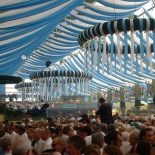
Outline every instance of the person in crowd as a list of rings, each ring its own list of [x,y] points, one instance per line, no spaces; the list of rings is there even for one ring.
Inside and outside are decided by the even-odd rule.
[[[53,139],[52,148],[52,150],[59,152],[63,155],[65,154],[65,150],[66,144],[62,137],[57,137]]]
[[[35,155],[32,153],[32,149],[30,141],[26,139],[23,137],[18,137],[14,142],[12,146],[12,155]]]
[[[112,108],[106,101],[102,96],[99,100],[100,106],[96,113],[98,116],[99,114],[102,123],[111,124],[115,123],[114,122],[112,114]]]
[[[151,144],[152,146],[154,135],[152,128],[142,128],[140,131],[139,138],[140,140],[145,141]]]
[[[123,154],[118,147],[114,146],[106,146],[104,149],[103,154],[101,155],[123,155]]]
[[[40,155],[43,150],[43,149],[45,142],[46,141],[42,140],[41,136],[42,138],[42,134],[43,130],[41,128],[37,128],[35,129],[34,130],[34,138],[35,142],[34,146],[34,150]]]
[[[93,134],[92,135],[92,144],[93,144],[97,145],[100,150],[100,151],[102,155],[104,143],[104,136],[101,132],[97,132]]]
[[[116,131],[116,128],[114,124],[109,124],[107,127],[106,133],[113,131]]]
[[[87,114],[82,114],[81,117],[82,117],[79,121],[79,122],[89,125],[90,121],[90,120]]]
[[[62,135],[63,129],[61,125],[58,125],[56,128],[56,132],[55,130],[56,136],[61,137]]]
[[[92,145],[88,145],[85,150],[84,153],[84,155],[102,155],[98,146],[94,144],[90,144]]]
[[[63,155],[59,152],[55,151],[56,152],[53,152],[49,155]]]
[[[5,136],[5,128],[4,130],[1,126],[0,133],[0,139],[4,137],[2,136]],[[3,153],[1,146],[0,148],[0,154],[4,154],[4,151]]]
[[[130,133],[127,131],[123,131],[121,134],[123,139],[122,144],[120,148],[120,149],[124,155],[125,155],[130,151],[131,147],[129,140]]]
[[[149,142],[143,141],[139,141],[136,148],[136,153],[139,155],[151,155],[151,146]]]
[[[57,154],[58,151],[60,153],[58,154],[64,155],[65,154],[65,150],[66,144],[64,140],[63,141],[62,137],[55,137],[52,141],[52,149],[49,149],[42,152],[41,155],[51,155],[53,153]]]
[[[2,138],[5,134],[5,129],[1,128],[0,129],[0,138]]]
[[[67,155],[82,155],[84,152],[86,146],[86,142],[85,141],[81,136],[75,135],[71,137],[70,137],[67,142],[66,151]]]
[[[64,127],[62,131],[62,137],[67,143],[68,138],[74,135],[74,131],[72,127],[68,125]]]
[[[44,152],[40,154],[42,155],[63,155],[61,153],[57,151],[51,150],[51,152]]]
[[[44,145],[42,149],[42,152],[46,150],[52,149],[52,145],[51,147],[52,143],[51,133],[50,130],[47,128],[46,128],[42,130],[41,138],[44,142],[45,141]]]
[[[49,128],[51,135],[52,140],[53,138],[57,137],[57,131],[56,127],[52,127],[54,126],[50,127]]]
[[[11,138],[7,136],[4,136],[4,137],[0,139],[0,147],[2,152],[0,152],[4,155],[12,155],[11,141]]]
[[[81,138],[82,136],[85,140],[86,142],[86,146],[87,145],[91,144],[91,138],[92,130],[90,126],[84,126],[80,128],[80,132]]]
[[[120,147],[122,144],[122,136],[119,132],[115,131],[110,131],[110,133],[109,131],[105,137],[104,138],[105,142],[108,146],[111,145],[109,146],[114,146],[120,148]]]
[[[31,144],[33,148],[36,141],[34,139],[34,130],[31,126],[31,128],[28,128],[26,131],[26,133],[31,143]]]
[[[130,151],[126,154],[131,155],[135,153],[135,149],[139,139],[139,130],[135,129],[134,130],[130,132],[129,138],[130,146],[131,146]]]
[[[107,132],[107,124],[105,123],[100,123],[102,124],[97,124],[101,127],[101,131],[104,136],[105,136],[105,135]]]
[[[26,133],[26,129],[23,125],[19,124],[18,123],[15,127],[15,130],[19,137],[20,136],[24,138],[29,139]]]
[[[154,155],[155,153],[155,147],[152,145],[154,141],[154,134],[152,128],[145,127],[147,128],[143,128],[140,130],[139,139],[140,141],[144,141],[149,143],[151,146],[151,154]]]
[[[9,123],[5,125],[4,129],[5,131],[5,135],[9,136],[11,139],[12,144],[13,142],[18,136],[18,135],[15,131],[15,127],[13,123]]]

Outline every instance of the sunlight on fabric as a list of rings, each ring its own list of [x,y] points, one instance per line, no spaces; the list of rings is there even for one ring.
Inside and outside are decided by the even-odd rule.
[[[21,26],[28,23],[30,24],[31,22],[35,23],[33,22],[38,22],[39,20],[43,20],[47,18],[53,14],[54,14],[63,8],[64,8],[70,4],[71,3],[73,2],[71,1],[69,1],[65,3],[49,10],[39,13],[36,14],[32,16],[25,17],[18,19],[10,21],[5,22],[0,25],[1,30],[2,29],[5,29],[11,27]]]
[[[45,28],[46,26],[47,25],[43,26],[35,30],[30,32],[16,37],[9,39],[7,39],[1,42],[1,45],[5,46],[3,45],[8,44],[12,42],[17,41],[21,39],[36,33]]]
[[[50,4],[52,2],[47,2],[39,5],[36,5],[24,8],[12,10],[5,12],[0,14],[0,18],[4,18],[3,17],[7,18],[7,16],[10,17],[11,16],[18,15],[26,13],[30,11],[33,11],[35,9],[41,9],[39,8]]]

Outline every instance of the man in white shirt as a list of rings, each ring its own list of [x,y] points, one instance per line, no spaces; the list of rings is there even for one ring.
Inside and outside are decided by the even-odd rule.
[[[12,124],[8,125],[7,126],[6,124],[5,129],[6,132],[4,136],[7,136],[11,138],[11,142],[13,143],[14,141],[18,136],[18,135],[15,131],[15,126]]]
[[[36,142],[34,145],[34,149],[37,151],[38,155],[40,155],[43,150],[43,149],[45,142],[46,141],[42,140],[42,136],[41,135],[43,131],[41,130],[43,129],[37,128],[35,129],[34,130],[34,138]]]
[[[51,147],[52,143],[51,133],[50,130],[47,128],[43,129],[42,132],[41,136],[42,140],[46,141],[45,142],[42,150],[43,151],[47,150],[52,149],[52,145]]]

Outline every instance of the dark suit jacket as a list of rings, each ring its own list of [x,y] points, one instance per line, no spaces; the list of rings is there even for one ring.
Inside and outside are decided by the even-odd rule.
[[[112,108],[109,104],[105,103],[103,104],[101,104],[97,112],[95,113],[100,116],[101,122],[104,123],[110,124],[114,123],[113,117],[112,114]]]

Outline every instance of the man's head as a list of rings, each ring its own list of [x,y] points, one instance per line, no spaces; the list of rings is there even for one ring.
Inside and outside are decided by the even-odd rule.
[[[26,132],[29,139],[32,140],[34,137],[34,129],[32,128],[28,128]]]
[[[54,138],[52,143],[52,147],[54,151],[57,151],[61,153],[64,151],[66,145],[64,139],[63,141],[62,137],[58,137]]]
[[[143,128],[145,129],[141,129],[139,136],[139,139],[147,142],[151,144],[153,141],[154,134],[152,129],[150,128]]]
[[[92,144],[94,144],[98,146],[100,148],[102,148],[104,143],[104,136],[101,132],[97,132],[93,134],[92,135]]]
[[[17,124],[15,127],[16,133],[18,133],[20,135],[24,134],[26,132],[26,128],[20,124]]]
[[[41,139],[42,129],[38,128],[37,128],[35,129],[34,130],[34,135],[33,135],[35,140],[37,141]]]
[[[99,103],[101,104],[106,103],[106,102],[105,98],[101,97],[100,99],[99,97]]]
[[[116,147],[120,147],[122,144],[122,135],[118,132],[113,130],[113,131],[108,132],[108,134],[103,138],[105,138],[105,142],[107,145],[111,145]]]
[[[41,136],[42,140],[46,141],[49,137],[50,139],[51,133],[50,129],[46,128],[44,129],[42,129]]]
[[[78,155],[82,154],[86,146],[86,144],[85,140],[81,137],[77,135],[76,135],[74,136],[73,136],[68,139],[67,146],[66,150],[69,155]]]
[[[32,155],[31,145],[30,141],[29,141],[26,139],[22,137],[23,138],[19,137],[21,138],[17,138],[14,142],[12,146],[12,155]]]

